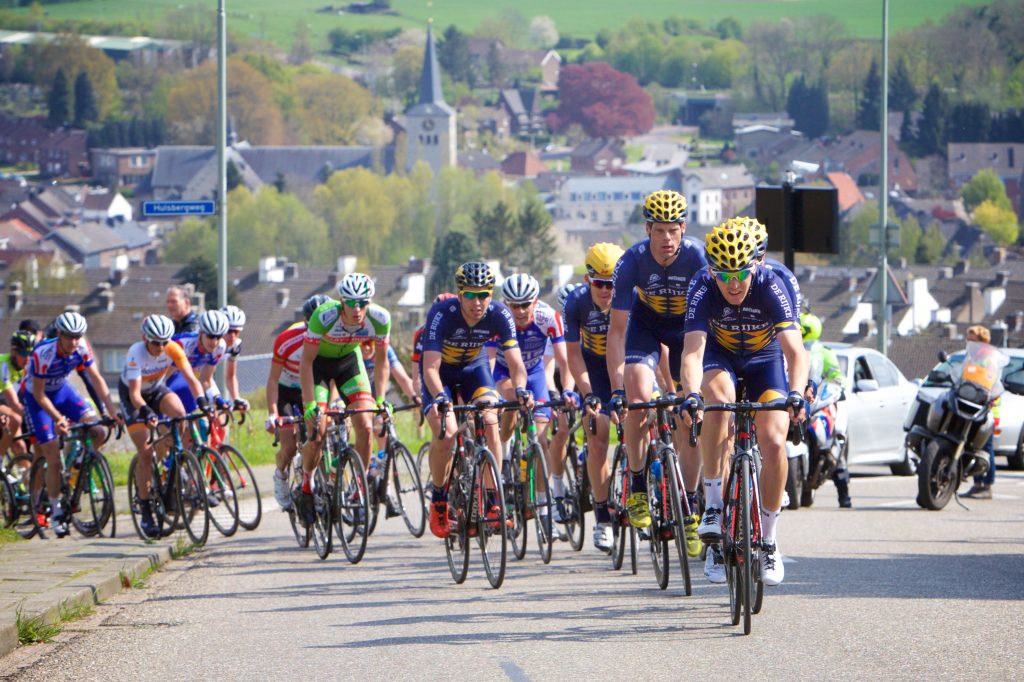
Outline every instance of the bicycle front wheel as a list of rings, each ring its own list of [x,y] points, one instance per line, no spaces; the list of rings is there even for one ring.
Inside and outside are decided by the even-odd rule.
[[[550,490],[550,482],[549,471],[544,453],[538,444],[532,444],[528,449],[527,454],[529,465],[529,480],[530,488],[529,503],[533,511],[535,531],[542,562],[546,564],[550,562],[552,555],[554,539],[556,531],[554,517],[555,507],[553,497]]]
[[[71,494],[71,507],[74,512],[70,520],[78,532],[87,537],[102,535],[104,527],[110,522],[114,515],[113,486],[104,469],[102,455],[93,451],[85,455],[75,487]]]
[[[490,585],[495,589],[501,588],[505,575],[507,556],[507,521],[506,508],[500,470],[493,454],[484,447],[475,466],[474,487],[473,493],[476,513],[477,540],[481,551],[485,571]]]
[[[426,524],[426,503],[419,471],[409,450],[404,444],[397,443],[393,451],[390,474],[390,487],[384,490],[386,503],[401,511],[402,518],[412,536],[418,538],[424,535]]]
[[[41,455],[32,463],[30,478],[30,485],[31,495],[30,506],[32,521],[36,534],[43,539],[47,538],[46,534],[49,529],[50,501],[46,487],[47,462]]]
[[[666,459],[660,451],[656,454],[649,454],[646,469],[649,509],[652,519],[652,523],[648,531],[650,535],[649,546],[656,582],[661,590],[666,590],[669,579],[669,558],[668,535],[671,531],[666,514],[666,478],[663,471],[663,466]],[[659,465],[655,471],[654,463]]]
[[[238,499],[238,523],[244,530],[254,530],[259,526],[262,516],[262,503],[259,488],[255,476],[249,463],[242,453],[232,446],[224,444],[219,447],[220,454],[223,459]]]
[[[324,474],[324,469],[322,464],[316,468],[313,477],[313,490],[314,522],[312,528],[312,533],[315,550],[319,558],[323,560],[329,556],[333,548],[332,537],[332,522],[333,490]]]
[[[13,527],[16,523],[19,515],[17,499],[13,488],[9,480],[7,480],[6,472],[0,471],[0,527],[7,528]]]
[[[525,468],[523,462],[523,453],[516,437],[511,454],[508,458],[508,474],[505,487],[506,507],[512,521],[512,525],[507,532],[511,545],[513,557],[517,560],[522,560],[526,553],[528,532],[527,527],[527,518],[528,476],[524,479],[521,473]]]
[[[741,535],[738,539],[740,583],[740,594],[742,601],[742,617],[744,634],[749,634],[751,630],[752,598],[752,565],[753,561],[751,537],[750,474],[750,459],[743,458],[740,463],[739,472],[740,502],[738,531]]]
[[[683,489],[678,473],[678,461],[676,455],[673,451],[663,462],[663,466],[667,472],[666,482],[669,492],[668,516],[672,530],[684,585],[684,592],[686,596],[692,596],[692,588],[684,528],[685,520],[683,505]]]
[[[468,463],[464,456],[456,454],[454,460],[448,482],[448,507],[450,530],[445,539],[446,554],[451,574],[456,584],[462,584],[467,577],[469,558],[469,522],[471,514],[472,495],[470,480],[467,469]]]
[[[173,468],[176,474],[175,483],[175,495],[179,519],[181,520],[190,539],[196,546],[203,546],[209,536],[210,518],[206,487],[202,468],[192,453],[181,451],[176,454],[177,462]]]
[[[227,469],[223,459],[217,451],[207,446],[202,446],[196,449],[196,457],[203,470],[210,519],[215,528],[226,538],[235,534],[239,528],[238,515],[238,500]]]
[[[627,535],[632,529],[628,522],[625,502],[628,495],[628,481],[626,469],[626,455],[624,447],[620,444],[616,446],[613,458],[613,464],[611,472],[610,491],[608,503],[610,509],[613,538],[613,545],[611,554],[613,570],[620,570],[623,565],[627,540]]]
[[[289,485],[289,494],[292,498],[292,505],[287,511],[295,539],[299,547],[304,549],[308,547],[311,539],[312,532],[311,528],[302,524],[299,519],[295,506],[296,491],[300,489],[302,482],[302,458],[301,454],[296,454],[289,469],[290,474]]]
[[[30,481],[32,462],[32,457],[26,454],[10,457],[7,462],[6,476],[14,496],[15,508],[15,527],[19,535],[27,540],[36,534],[36,528],[33,520],[34,514],[31,508]]]
[[[364,556],[367,538],[367,522],[369,518],[369,502],[365,472],[360,456],[349,446],[338,455],[336,475],[334,485],[334,508],[332,512],[335,529],[338,539],[347,558],[353,564],[358,563]]]
[[[584,478],[574,445],[571,442],[567,448],[564,464],[566,494],[564,501],[566,523],[565,524],[571,547],[575,551],[580,551],[584,543],[584,513],[583,498],[586,493],[583,489],[583,482]]]

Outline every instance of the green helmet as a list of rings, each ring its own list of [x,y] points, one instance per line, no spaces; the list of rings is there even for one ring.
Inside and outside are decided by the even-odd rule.
[[[800,316],[800,323],[803,341],[808,342],[815,341],[821,337],[822,329],[822,322],[819,317],[811,313],[802,313]]]

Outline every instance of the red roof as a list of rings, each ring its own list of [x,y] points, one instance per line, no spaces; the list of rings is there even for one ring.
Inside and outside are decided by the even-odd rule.
[[[854,206],[865,201],[865,197],[857,186],[856,183],[850,175],[844,172],[831,172],[827,174],[828,181],[837,189],[838,193],[839,208],[841,212],[845,212]]]
[[[530,178],[535,177],[543,172],[547,172],[549,169],[538,157],[531,152],[514,152],[504,159],[501,163],[501,171],[504,175],[511,176],[517,176]]]

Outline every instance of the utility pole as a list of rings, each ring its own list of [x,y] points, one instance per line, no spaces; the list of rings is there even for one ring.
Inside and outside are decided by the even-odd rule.
[[[887,252],[889,243],[888,234],[888,126],[887,122],[888,88],[888,0],[882,0],[882,62],[881,66],[882,90],[880,107],[881,115],[880,196],[880,251],[878,275],[880,300],[876,319],[878,351],[887,356],[889,330],[888,281],[888,261]]]
[[[228,304],[227,270],[227,204],[226,151],[227,134],[226,87],[226,21],[225,0],[218,0],[217,27],[217,134],[216,138],[218,178],[217,192],[218,206],[218,262],[217,266],[218,280],[218,307],[222,308]],[[216,380],[221,386],[225,386],[224,363],[219,364]]]

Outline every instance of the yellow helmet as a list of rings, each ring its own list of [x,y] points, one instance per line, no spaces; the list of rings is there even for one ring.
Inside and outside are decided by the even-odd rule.
[[[649,222],[670,223],[679,223],[685,220],[687,213],[687,203],[683,195],[671,190],[659,190],[648,195],[645,200],[643,211],[645,220]]]
[[[748,228],[754,238],[756,247],[756,254],[758,258],[764,257],[767,251],[768,235],[766,227],[755,218],[747,217],[737,218],[739,220],[745,220]]]
[[[712,269],[726,271],[736,271],[745,269],[751,266],[757,257],[757,243],[746,218],[733,218],[713,228],[705,237],[705,251],[708,264]]]
[[[624,252],[622,248],[613,243],[601,242],[592,245],[587,251],[585,262],[588,274],[593,277],[606,278],[611,278],[617,262]]]

